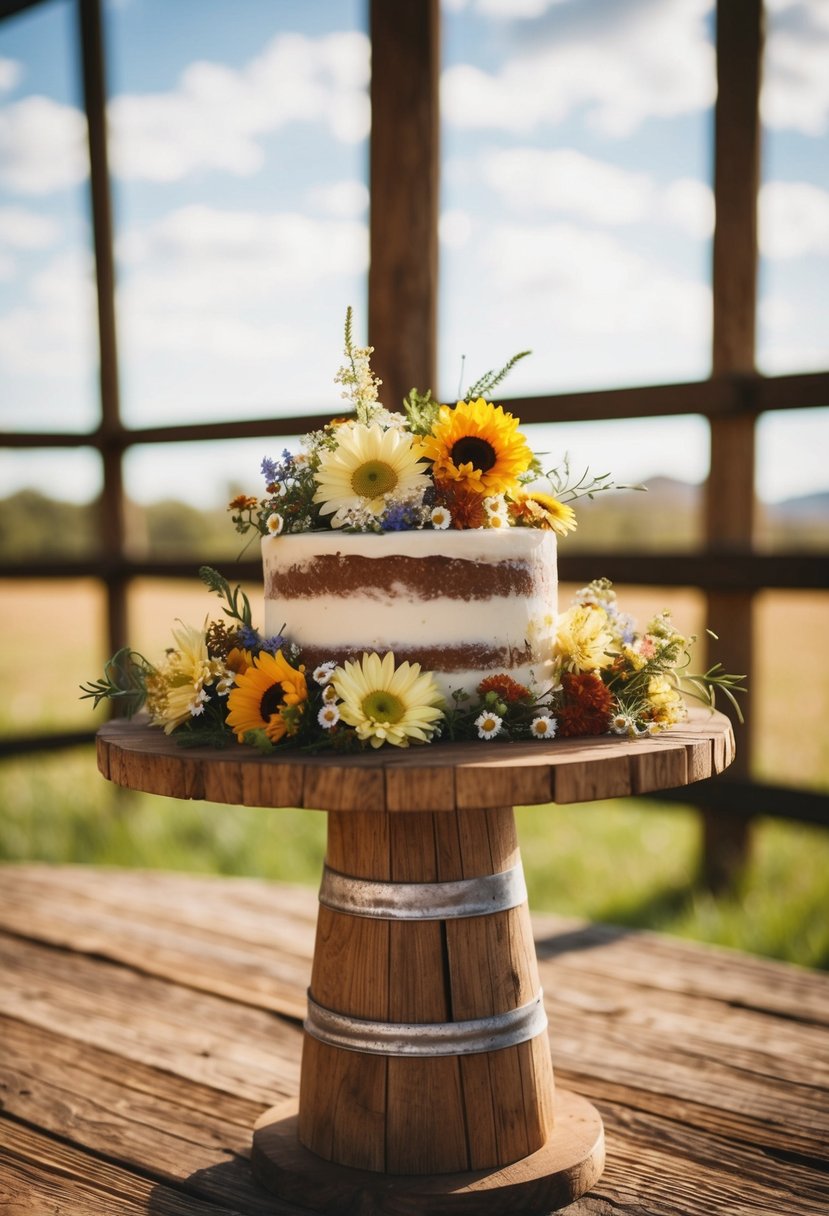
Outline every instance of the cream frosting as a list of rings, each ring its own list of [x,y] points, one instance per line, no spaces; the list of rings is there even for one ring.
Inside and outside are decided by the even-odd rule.
[[[398,658],[420,659],[436,676],[444,694],[460,687],[471,693],[485,675],[505,671],[521,682],[545,686],[552,652],[557,596],[556,536],[549,529],[509,528],[441,531],[426,530],[384,533],[309,532],[262,538],[265,595],[264,631],[270,637],[283,629],[316,663],[327,657],[341,661],[365,651],[394,651]],[[488,584],[497,585],[502,593],[489,593]],[[382,571],[372,563],[386,558]],[[331,579],[321,587],[320,577]]]

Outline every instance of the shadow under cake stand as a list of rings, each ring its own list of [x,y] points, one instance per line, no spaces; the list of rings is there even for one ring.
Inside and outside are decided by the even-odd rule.
[[[686,725],[640,741],[611,737],[502,745],[473,743],[376,750],[352,756],[263,755],[244,747],[186,749],[140,720],[111,722],[98,731],[98,764],[103,776],[121,786],[162,795],[264,807],[303,807],[328,811],[328,837],[304,1038],[299,1098],[274,1107],[261,1117],[253,1132],[252,1161],[257,1178],[274,1193],[312,1211],[384,1216],[548,1212],[571,1203],[596,1183],[605,1163],[601,1116],[585,1098],[554,1087],[549,1040],[512,806],[610,798],[686,785],[720,772],[734,759],[730,721],[720,714],[693,709]]]

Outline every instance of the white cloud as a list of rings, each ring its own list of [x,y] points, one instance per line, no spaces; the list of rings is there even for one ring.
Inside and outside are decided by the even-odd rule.
[[[761,253],[770,258],[781,259],[800,257],[808,254],[829,255],[829,192],[809,183],[776,181],[767,183],[761,187],[759,198],[759,238]]]
[[[667,224],[695,239],[705,239],[713,233],[714,213],[713,194],[709,186],[695,179],[679,179],[659,188],[648,174],[632,171],[587,156],[574,150],[516,147],[484,154],[474,172],[518,213],[547,212],[576,216],[581,220],[599,225],[614,226],[647,222]]]
[[[275,302],[328,280],[365,274],[368,262],[368,231],[364,222],[340,219],[315,220],[295,213],[228,212],[202,206],[189,206],[171,213],[148,229],[127,234],[117,248],[125,269],[118,295],[119,315],[134,347],[142,351],[182,349],[229,357],[270,358],[284,345],[261,318],[274,313]],[[290,334],[284,351],[290,353]]]
[[[472,232],[472,223],[471,218],[467,212],[461,209],[451,209],[442,213],[439,218],[439,238],[442,245],[448,248],[457,249],[467,244]]]
[[[88,374],[95,345],[95,293],[91,255],[84,251],[60,253],[46,268],[31,279],[28,298],[0,316],[0,368],[8,375],[30,377],[51,382],[51,392],[56,382],[71,382]]]
[[[647,214],[652,205],[653,187],[647,175],[622,169],[568,149],[548,150],[533,148],[514,148],[491,153],[484,157],[482,168],[485,182],[512,205],[524,209],[542,207],[553,211],[577,214],[593,222],[612,225],[637,222]]]
[[[22,77],[22,66],[16,61],[6,58],[0,57],[0,92],[7,92],[16,87]]]
[[[709,185],[696,179],[681,178],[671,183],[661,192],[658,203],[658,207],[662,217],[689,236],[702,240],[713,236],[715,218],[714,192]]]
[[[365,183],[355,180],[345,180],[313,188],[309,193],[309,200],[315,208],[327,214],[341,218],[351,218],[364,215],[369,208],[369,192]]]
[[[260,55],[238,70],[218,63],[202,62],[192,63],[181,76],[177,89],[167,93],[116,96],[110,103],[113,170],[123,177],[162,181],[177,180],[198,169],[216,169],[242,176],[254,174],[264,163],[263,137],[293,123],[322,123],[342,142],[356,142],[366,137],[371,122],[367,89],[369,77],[369,43],[364,34],[340,31],[314,40],[298,34],[282,35],[272,40]]]
[[[58,237],[58,225],[53,219],[19,207],[9,206],[0,206],[0,246],[26,250],[46,248],[54,244]]]
[[[41,195],[78,183],[88,175],[88,157],[85,116],[77,109],[57,103],[45,96],[30,96],[0,110],[0,186],[22,194]]]
[[[565,224],[536,225],[505,225],[494,229],[482,255],[494,280],[490,287],[510,297],[524,297],[527,302],[542,300],[549,324],[561,332],[588,334],[652,333],[656,341],[661,334],[679,335],[686,339],[707,334],[710,327],[711,290],[703,283],[676,277],[631,251],[625,244],[610,235]]]
[[[769,9],[761,109],[764,122],[776,129],[790,128],[814,137],[825,134],[829,125],[829,4],[815,0],[777,0],[769,5]]]
[[[581,5],[555,5],[525,49],[492,74],[466,63],[448,68],[442,78],[442,103],[446,119],[455,126],[525,132],[561,121],[582,107],[588,124],[608,136],[626,136],[649,117],[670,117],[710,107],[715,97],[714,51],[705,22],[712,0],[643,0],[633,5],[608,5],[582,0]]]

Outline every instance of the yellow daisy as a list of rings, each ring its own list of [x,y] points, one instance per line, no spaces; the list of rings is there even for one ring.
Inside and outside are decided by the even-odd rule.
[[[389,652],[381,659],[377,653],[363,654],[361,661],[347,661],[335,671],[333,685],[340,700],[340,717],[346,723],[354,727],[359,738],[370,741],[374,748],[386,743],[406,748],[411,740],[424,743],[429,741],[441,717],[442,697],[431,673],[422,673],[418,663],[403,662],[395,669],[394,653]]]
[[[592,605],[574,605],[558,618],[556,636],[556,657],[563,670],[570,672],[591,672],[607,666],[612,662],[611,648],[613,643],[606,612],[602,608]]]
[[[243,742],[246,731],[263,729],[272,742],[277,742],[287,733],[291,733],[289,723],[283,715],[286,709],[303,705],[307,698],[307,687],[304,673],[292,667],[279,650],[275,656],[264,651],[253,659],[253,665],[238,675],[236,683],[228,695],[227,725],[236,732],[238,742]]]
[[[411,436],[395,428],[384,430],[378,425],[353,424],[340,427],[336,433],[337,447],[322,451],[318,470],[315,475],[317,486],[313,501],[320,504],[322,515],[333,514],[332,527],[342,526],[346,519],[338,518],[338,514],[353,509],[362,509],[379,516],[387,505],[388,497],[406,497],[419,490],[424,493],[429,484],[425,464],[420,461],[413,447]]]
[[[182,624],[171,632],[177,648],[168,652],[165,663],[148,682],[147,704],[154,725],[163,726],[165,733],[169,734],[189,718],[198,716],[203,713],[207,695],[204,689],[225,672],[220,660],[211,660],[208,653],[205,634],[206,623],[202,629]]]
[[[442,405],[431,433],[420,440],[419,453],[433,462],[433,475],[436,481],[459,482],[466,488],[480,494],[495,495],[513,490],[517,485],[517,477],[528,469],[532,461],[532,454],[522,434],[517,430],[518,419],[503,410],[480,398],[470,402],[458,402],[454,409]]]
[[[510,514],[516,524],[552,530],[558,535],[563,536],[576,529],[577,523],[573,508],[550,495],[537,491],[519,489],[513,492],[509,506]]]

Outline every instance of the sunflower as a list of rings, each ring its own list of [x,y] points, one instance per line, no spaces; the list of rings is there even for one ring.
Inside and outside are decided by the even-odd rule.
[[[287,733],[293,733],[289,720],[291,715],[285,716],[284,711],[297,706],[300,711],[307,698],[307,687],[304,673],[289,664],[280,650],[275,655],[264,651],[253,659],[253,665],[237,675],[236,683],[228,697],[227,725],[236,733],[239,742],[243,742],[247,731],[264,730],[271,742],[277,742]]]
[[[431,673],[422,673],[419,663],[403,662],[395,669],[394,653],[388,651],[382,659],[375,653],[364,653],[360,661],[347,661],[335,673],[333,685],[340,700],[340,717],[346,723],[354,727],[359,738],[370,741],[374,748],[387,742],[395,746],[406,747],[410,741],[428,742],[442,716],[442,697]]]
[[[557,535],[564,536],[575,529],[577,525],[575,513],[572,507],[549,495],[540,492],[519,489],[512,494],[509,506],[509,513],[514,522],[519,525],[548,529],[554,531]]]
[[[321,505],[321,515],[333,514],[332,527],[342,526],[343,521],[337,515],[350,509],[364,509],[377,517],[386,509],[390,498],[401,499],[419,490],[425,492],[429,484],[425,467],[414,450],[411,436],[396,429],[383,430],[379,425],[353,424],[337,428],[335,448],[321,451],[319,467],[315,474],[317,486],[313,501]]]
[[[518,476],[527,471],[532,461],[532,454],[522,434],[517,431],[518,419],[480,397],[476,401],[458,402],[454,409],[442,405],[430,434],[420,439],[419,453],[433,462],[433,476],[437,482],[460,482],[467,488],[481,495],[496,495],[516,488]]]

